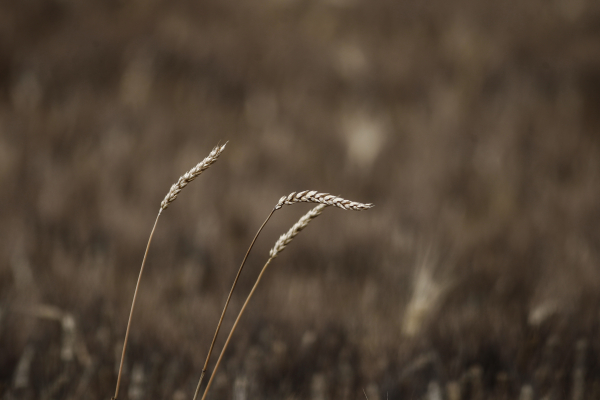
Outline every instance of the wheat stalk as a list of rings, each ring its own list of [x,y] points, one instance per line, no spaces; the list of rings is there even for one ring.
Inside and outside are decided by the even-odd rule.
[[[203,379],[206,373],[212,352],[224,318],[227,309],[230,302],[231,298],[249,254],[260,233],[271,217],[276,210],[274,208],[270,213],[257,232],[250,245],[239,268],[227,298],[219,320],[205,361],[193,398],[193,400],[197,400]]]
[[[227,309],[232,295],[249,254],[254,244],[262,230],[274,213],[276,211],[282,208],[284,204],[292,204],[300,202],[310,202],[336,206],[346,210],[365,210],[374,206],[371,204],[364,204],[347,200],[324,193],[319,193],[316,191],[304,191],[298,193],[294,192],[287,196],[282,197],[270,213],[259,229],[249,247],[239,268],[227,298],[212,341],[193,398],[193,400],[197,400],[203,379],[205,375],[211,355]],[[284,248],[289,242],[289,241],[283,245]],[[279,251],[283,250],[282,247]]]
[[[283,196],[279,201],[275,207],[275,209],[279,209],[285,205],[289,205],[300,202],[304,202],[319,203],[337,207],[347,210],[361,211],[372,208],[374,205],[370,203],[364,204],[348,200],[326,193],[319,193],[316,191],[310,191],[306,190],[301,192],[293,192],[287,196]]]
[[[214,163],[225,148],[227,143],[223,145],[215,147],[207,157],[190,170],[180,177],[177,183],[173,184],[164,199],[161,203],[159,211],[152,229],[149,238],[144,255],[139,274],[134,293],[125,335],[120,363],[114,397],[111,399],[116,400],[118,396],[125,354],[129,335],[133,312],[143,271],[151,242],[157,225],[158,220],[161,214],[177,197],[181,190],[208,168]]]
[[[236,328],[242,315],[246,308],[260,281],[269,264],[293,239],[298,233],[302,230],[315,218],[321,214],[326,205],[320,204],[301,217],[299,221],[290,228],[286,234],[282,235],[271,250],[269,258],[263,267],[254,285],[246,299],[232,327],[217,361],[215,367],[207,385],[201,400],[205,400],[206,396],[220,364],[225,351]]]

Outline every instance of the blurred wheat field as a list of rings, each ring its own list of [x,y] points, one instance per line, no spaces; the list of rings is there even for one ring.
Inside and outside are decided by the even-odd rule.
[[[230,142],[218,164],[165,211],[151,247],[132,324],[120,399],[191,399],[227,291],[252,236],[281,195],[309,188],[377,204],[366,214],[331,210],[277,258],[241,320],[209,395],[210,399],[360,399],[366,393],[370,399],[596,399],[600,393],[600,295],[600,5],[591,0],[453,1],[329,0],[207,1],[89,2],[32,0],[0,3],[0,327],[0,395],[2,399],[106,399],[112,396],[130,302],[146,240],[164,194],[181,173],[200,161],[216,143]],[[307,204],[277,214],[265,229],[246,265],[223,326],[227,331],[276,239],[310,208]]]

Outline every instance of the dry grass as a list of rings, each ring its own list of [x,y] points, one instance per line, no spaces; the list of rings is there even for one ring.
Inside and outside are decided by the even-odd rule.
[[[364,386],[370,400],[422,398],[438,392],[451,399],[516,398],[533,392],[534,399],[580,396],[597,399],[600,392],[600,286],[598,276],[600,237],[600,94],[600,5],[593,1],[570,0],[502,2],[488,0],[192,2],[179,0],[143,2],[49,1],[0,3],[0,398],[39,398],[104,399],[113,394],[132,293],[153,215],[170,186],[224,137],[235,143],[199,185],[184,190],[156,230],[135,309],[118,400],[141,398],[187,398],[194,390],[219,313],[248,243],[280,195],[301,188],[318,188],[377,203],[373,212],[349,216],[332,210],[313,232],[296,241],[278,259],[282,268],[270,268],[240,322],[210,392],[215,399],[358,399]],[[60,358],[64,332],[59,322],[13,311],[47,304],[73,316],[78,340],[88,348],[89,360],[75,347],[72,361]],[[237,312],[259,271],[247,266],[229,306]],[[419,249],[431,244],[441,261],[429,276],[417,273]],[[295,216],[277,212],[262,234],[275,239],[295,222]],[[401,334],[408,309],[416,310],[418,329],[413,337]],[[267,253],[272,245],[259,239],[247,263],[260,268],[258,255]],[[578,365],[578,341],[586,339],[584,375]],[[30,378],[15,377],[20,362]],[[227,331],[235,316],[231,311],[222,324]]]

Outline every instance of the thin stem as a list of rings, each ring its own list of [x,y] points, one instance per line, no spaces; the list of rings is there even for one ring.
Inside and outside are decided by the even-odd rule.
[[[220,318],[204,365],[199,380],[193,399],[193,400],[197,400],[202,381],[205,375],[210,358],[223,320],[235,287],[250,252],[256,240],[260,233],[271,217],[276,210],[275,207],[270,213],[259,229],[249,247],[241,264],[234,281],[228,296]]]
[[[130,329],[134,307],[137,296],[139,286],[144,268],[150,245],[157,223],[163,209],[160,209],[151,232],[144,255],[135,289],[131,307],[130,313],[126,330],[122,353],[121,357],[114,398],[113,396],[112,400],[116,400],[118,396],[124,360]]]
[[[237,317],[235,321],[218,359],[212,374],[209,380],[201,400],[205,400],[209,389],[218,369],[219,366],[225,351],[236,328],[241,317],[248,304],[260,281],[265,271],[273,259],[271,256],[267,261],[263,267],[253,287],[248,296]]]

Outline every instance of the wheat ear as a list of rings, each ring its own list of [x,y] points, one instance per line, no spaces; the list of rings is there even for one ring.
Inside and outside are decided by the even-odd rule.
[[[372,208],[374,205],[370,203],[364,204],[348,200],[326,193],[319,193],[316,191],[310,191],[306,190],[301,192],[293,192],[287,196],[283,196],[275,207],[275,209],[280,209],[284,205],[288,205],[300,202],[320,203],[341,208],[345,210],[349,210],[360,211]]]
[[[274,246],[270,251],[270,258],[274,258],[285,249],[285,248],[293,239],[296,236],[315,218],[321,214],[324,208],[328,206],[324,204],[320,204],[311,210],[306,214],[299,219],[297,223],[292,226],[288,231],[288,232],[280,236]]]
[[[300,220],[290,228],[286,234],[282,235],[271,250],[269,258],[263,267],[255,283],[243,305],[232,327],[217,361],[215,367],[204,392],[202,400],[205,400],[206,396],[220,364],[225,351],[236,328],[242,315],[246,308],[260,281],[269,264],[293,239],[298,233],[302,230],[315,218],[322,213],[323,209],[327,206],[322,204],[317,206],[300,218]]]
[[[305,191],[298,193],[294,192],[287,196],[282,197],[270,213],[259,229],[250,245],[240,266],[236,275],[220,317],[213,339],[194,394],[193,400],[197,400],[203,379],[205,375],[211,355],[227,309],[232,295],[249,254],[257,238],[266,224],[272,216],[274,212],[280,209],[285,204],[292,204],[300,202],[310,202],[336,206],[346,210],[364,210],[372,207],[372,204],[365,204],[354,202],[324,193],[319,193],[316,191]]]
[[[215,162],[224,149],[227,143],[221,146],[216,146],[206,158],[179,178],[178,182],[172,185],[168,193],[162,202],[157,216],[149,237],[140,270],[133,297],[125,335],[120,363],[114,397],[111,399],[117,400],[119,391],[123,365],[129,335],[133,312],[142,275],[149,249],[158,220],[162,212],[176,199],[178,195],[185,186],[192,181]]]
[[[226,142],[224,145],[215,147],[206,158],[179,178],[178,182],[172,185],[169,191],[161,203],[161,211],[166,209],[177,197],[181,190],[191,182],[205,170],[209,168],[218,158],[225,148],[227,144]]]

